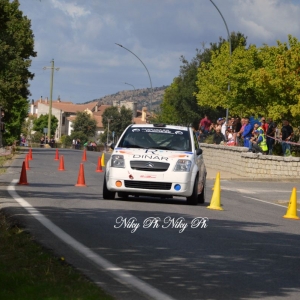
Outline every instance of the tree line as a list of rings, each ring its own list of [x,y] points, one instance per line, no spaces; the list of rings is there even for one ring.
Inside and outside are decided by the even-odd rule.
[[[207,113],[213,120],[224,116],[227,108],[231,116],[237,115],[241,116],[252,115],[256,117],[263,115],[277,121],[288,119],[295,126],[299,126],[300,116],[300,43],[295,36],[288,35],[288,42],[279,42],[274,46],[264,45],[260,47],[253,45],[247,45],[247,37],[240,33],[231,32],[231,47],[232,51],[230,56],[228,41],[220,37],[218,42],[212,43],[207,47],[203,44],[201,49],[196,49],[196,55],[190,62],[182,55],[180,59],[182,64],[178,75],[166,90],[160,108],[151,118],[151,122],[162,122],[166,123],[197,126],[200,119]],[[5,124],[3,139],[8,145],[19,139],[24,121],[28,115],[30,90],[28,82],[35,77],[29,70],[32,58],[38,56],[34,49],[34,35],[31,28],[31,21],[25,16],[19,8],[19,1],[0,0],[0,106],[4,112],[2,119]],[[118,137],[126,126],[132,122],[132,113],[124,108],[110,108],[103,115],[103,125],[106,133],[101,137],[103,141],[113,131]],[[90,136],[89,130],[83,134]],[[110,132],[108,132],[108,124],[110,124]]]
[[[200,119],[207,113],[213,120],[224,116],[227,108],[231,116],[251,116],[258,117],[263,115],[279,122],[284,119],[291,121],[294,126],[298,126],[300,119],[300,42],[294,37],[288,34],[288,42],[285,43],[278,41],[276,46],[263,45],[261,48],[254,45],[247,46],[247,38],[241,33],[231,32],[231,39],[232,52],[230,56],[229,42],[221,38],[218,43],[211,43],[209,48],[204,48],[196,51],[196,55],[189,63],[185,58],[181,57],[182,64],[180,68],[179,76],[175,77],[171,85],[167,88],[160,109],[156,117],[156,121],[186,125],[192,124],[196,127]]]

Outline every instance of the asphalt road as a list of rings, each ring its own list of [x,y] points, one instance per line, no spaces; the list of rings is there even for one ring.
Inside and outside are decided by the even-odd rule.
[[[0,206],[19,219],[40,242],[80,270],[118,299],[258,299],[299,299],[300,291],[300,238],[300,221],[281,218],[287,210],[281,203],[289,201],[293,187],[297,187],[298,183],[221,180],[221,201],[224,211],[211,210],[206,208],[210,202],[214,180],[207,180],[207,201],[205,205],[187,206],[184,198],[163,200],[154,198],[136,198],[109,200],[102,200],[102,185],[104,173],[95,172],[99,154],[95,152],[87,152],[87,161],[83,162],[86,187],[76,187],[83,151],[59,149],[59,154],[64,156],[65,171],[58,171],[59,161],[54,161],[55,149],[33,149],[33,160],[29,162],[30,168],[27,172],[28,185],[18,185],[24,154],[17,158],[5,175],[0,176]],[[201,220],[195,228],[191,224],[193,220]]]

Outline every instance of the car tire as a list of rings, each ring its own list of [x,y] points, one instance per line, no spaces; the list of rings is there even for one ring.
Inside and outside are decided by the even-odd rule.
[[[115,198],[115,192],[112,192],[107,189],[107,186],[106,177],[104,174],[103,190],[103,199],[109,199],[114,200]]]
[[[187,204],[190,205],[197,205],[198,203],[198,176],[197,176],[194,183],[193,192],[191,196],[189,197],[187,197]]]
[[[201,194],[198,195],[198,202],[199,204],[203,204],[205,203],[206,187],[206,178],[204,178],[203,187]]]
[[[118,192],[118,196],[119,198],[128,199],[128,196],[130,196],[126,193],[122,192]]]

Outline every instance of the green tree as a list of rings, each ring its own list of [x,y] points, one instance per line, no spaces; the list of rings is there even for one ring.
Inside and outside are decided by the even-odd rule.
[[[33,130],[43,133],[44,132],[44,128],[48,128],[48,114],[44,115],[42,115],[38,118],[33,121]],[[58,119],[53,115],[51,115],[51,135],[54,135],[58,125]]]
[[[209,63],[202,63],[200,68],[198,70],[198,79],[197,83],[198,89],[197,98],[199,105],[203,105],[211,107],[213,109],[218,107],[229,108],[230,113],[239,115],[252,114],[263,109],[261,106],[263,100],[255,93],[255,89],[251,83],[251,77],[254,71],[261,63],[257,57],[258,52],[256,46],[250,46],[248,50],[243,46],[238,47],[232,52],[232,56],[229,58],[229,53],[228,44],[223,44],[220,50],[213,52],[211,60]],[[230,92],[228,92],[228,82],[230,82]]]
[[[131,109],[128,109],[123,106],[119,110],[117,106],[113,106],[106,109],[103,114],[102,117],[103,126],[105,130],[105,133],[101,135],[101,139],[104,143],[106,140],[108,135],[110,141],[112,138],[111,133],[113,132],[115,133],[115,137],[119,137],[126,128],[128,125],[132,124],[132,121],[133,113]],[[109,123],[109,134],[108,131],[108,121]]]
[[[85,144],[88,140],[88,137],[84,132],[80,131],[73,131],[70,136],[70,140],[69,138],[66,139],[68,143],[71,139],[72,142],[75,138],[75,140],[79,140],[80,142],[80,146],[84,145],[84,142]]]
[[[31,27],[31,22],[19,9],[19,0],[14,0],[11,2],[8,0],[0,0],[0,105],[4,109],[5,113],[3,120],[6,124],[6,130],[3,136],[4,141],[8,144],[19,138],[21,131],[22,124],[27,115],[29,104],[27,99],[30,94],[28,81],[32,79],[34,75],[28,70],[31,64],[30,57],[35,57],[36,53],[34,50],[34,36]]]
[[[96,131],[97,125],[97,121],[86,112],[84,111],[82,112],[78,112],[76,113],[76,117],[73,123],[73,131],[76,132],[81,132],[88,137],[90,137],[94,136]]]
[[[252,79],[256,89],[263,95],[267,104],[267,109],[270,115],[276,120],[281,120],[285,118],[295,121],[295,125],[299,125],[300,119],[300,43],[294,36],[288,35],[288,43],[277,42],[277,46],[264,46],[260,49],[259,56],[262,62],[262,67],[254,72]]]
[[[33,123],[36,118],[36,116],[32,115],[30,115],[30,116],[26,118],[22,125],[22,134],[27,138],[31,138],[31,132],[33,129]]]
[[[199,66],[203,63],[209,63],[212,57],[224,44],[228,44],[226,40],[220,37],[218,43],[210,43],[210,48],[205,48],[204,44],[201,50],[196,49],[196,55],[190,62],[183,56],[181,56],[181,60],[182,64],[180,68],[180,73],[178,77],[174,78],[172,85],[165,92],[160,114],[156,118],[157,121],[167,123],[187,125],[192,124],[196,127],[200,120],[205,114],[209,115],[212,119],[217,119],[217,117],[223,116],[225,112],[224,108],[217,106],[212,108],[211,106],[206,103],[200,103],[197,99],[196,95],[199,87],[196,83],[198,70]],[[231,32],[231,39],[232,49],[234,49],[240,45],[246,45],[247,37],[240,33]]]
[[[221,49],[213,52],[210,63],[202,63],[198,70],[198,78],[197,85],[199,90],[196,95],[199,105],[206,105],[212,108],[221,107],[225,108],[228,107],[232,114],[257,116],[260,114],[270,117],[277,121],[286,118],[291,121],[294,120],[294,125],[298,125],[300,121],[300,44],[297,39],[289,35],[288,38],[288,43],[277,42],[277,46],[271,46],[265,45],[259,48],[252,44],[248,49],[241,45],[234,50],[229,58],[228,45],[224,44]],[[231,86],[230,93],[226,88],[229,80]]]

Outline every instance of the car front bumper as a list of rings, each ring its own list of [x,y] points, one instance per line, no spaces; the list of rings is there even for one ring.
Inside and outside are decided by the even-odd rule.
[[[159,195],[164,195],[188,197],[192,194],[193,190],[195,175],[191,172],[152,172],[136,171],[125,169],[110,167],[106,174],[107,187],[109,191],[122,192],[138,195],[138,194]]]

